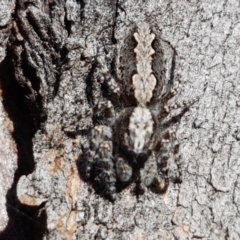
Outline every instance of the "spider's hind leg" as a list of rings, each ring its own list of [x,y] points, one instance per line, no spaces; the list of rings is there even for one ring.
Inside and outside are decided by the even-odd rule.
[[[159,182],[162,182],[161,185],[162,188],[167,188],[168,184],[169,184],[169,180],[173,181],[175,183],[181,183],[181,160],[179,152],[179,143],[176,137],[176,130],[170,129],[166,129],[162,132],[161,136],[160,149],[158,153],[157,161],[159,173],[159,178],[160,178]]]
[[[181,161],[181,157],[179,151],[179,143],[176,137],[176,131],[170,131],[170,140],[171,156],[169,160],[168,174],[170,179],[175,183],[181,183],[182,181],[182,176]]]

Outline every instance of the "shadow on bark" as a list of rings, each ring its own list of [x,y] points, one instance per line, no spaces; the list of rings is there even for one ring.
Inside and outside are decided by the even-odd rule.
[[[14,76],[14,72],[15,70],[11,61],[14,57],[9,50],[5,59],[0,66],[0,76],[3,99],[3,104],[6,111],[13,124],[14,130],[12,134],[16,144],[18,157],[18,167],[15,173],[14,181],[6,196],[6,204],[9,220],[8,224],[4,231],[0,233],[0,239],[19,240],[33,239],[38,240],[42,239],[44,234],[46,231],[46,213],[39,210],[43,208],[43,204],[37,207],[24,205],[19,202],[16,195],[16,187],[20,177],[31,173],[34,169],[34,162],[32,146],[32,139],[36,132],[36,124],[31,111],[26,101],[24,89],[18,84]]]

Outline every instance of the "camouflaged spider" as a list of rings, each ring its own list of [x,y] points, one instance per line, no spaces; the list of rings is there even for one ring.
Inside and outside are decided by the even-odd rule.
[[[97,190],[112,199],[116,199],[117,186],[128,184],[134,181],[143,189],[152,185],[166,187],[169,178],[168,171],[169,162],[175,162],[176,167],[172,171],[175,179],[180,178],[178,149],[179,145],[175,137],[175,131],[170,129],[170,126],[175,124],[187,110],[187,106],[183,107],[181,113],[171,119],[166,119],[171,109],[176,107],[176,104],[170,104],[169,101],[175,94],[179,86],[179,81],[175,81],[173,85],[175,56],[175,50],[170,47],[172,54],[171,65],[169,69],[169,79],[166,79],[166,68],[164,60],[164,47],[159,47],[160,43],[155,34],[151,32],[148,24],[142,23],[134,34],[128,40],[127,46],[122,50],[124,57],[120,57],[119,64],[120,77],[115,80],[109,72],[104,59],[103,54],[97,58],[98,65],[101,71],[98,75],[103,85],[107,86],[108,92],[94,105],[93,110],[94,127],[91,132],[91,138],[88,150],[85,154],[86,168],[86,176],[90,179],[92,179]]]

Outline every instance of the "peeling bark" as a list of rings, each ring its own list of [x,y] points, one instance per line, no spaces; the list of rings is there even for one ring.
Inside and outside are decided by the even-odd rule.
[[[239,18],[240,7],[238,1],[219,1],[215,3],[209,0],[199,1],[159,1],[113,0],[97,1],[53,0],[49,1],[27,0],[8,1],[1,2],[0,15],[0,76],[3,108],[0,133],[1,149],[1,162],[0,179],[7,179],[0,182],[0,192],[7,198],[0,201],[2,211],[0,219],[0,239],[170,239],[240,239],[240,180],[238,172],[240,161],[239,97],[240,93],[239,76],[240,57],[239,38],[240,27]],[[199,97],[199,101],[183,117],[177,131],[182,161],[183,179],[181,184],[171,184],[165,194],[158,194],[148,191],[137,198],[128,188],[118,194],[118,198],[114,203],[102,198],[81,174],[82,149],[88,142],[89,131],[92,127],[92,104],[98,96],[92,94],[92,89],[99,89],[99,84],[94,78],[98,70],[96,58],[101,48],[111,72],[115,68],[120,72],[116,58],[124,45],[124,41],[135,25],[141,21],[146,21],[161,33],[161,38],[172,45],[176,51],[176,72],[181,75],[182,88],[176,97],[176,101],[186,101]],[[4,211],[8,211],[8,223],[5,215]]]

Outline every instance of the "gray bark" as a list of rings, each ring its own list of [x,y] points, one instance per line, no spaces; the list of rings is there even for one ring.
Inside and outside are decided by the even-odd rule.
[[[1,167],[0,180],[7,178],[0,183],[1,195],[7,196],[0,203],[2,210],[0,220],[0,239],[199,239],[240,239],[240,180],[238,171],[240,163],[240,131],[239,126],[240,110],[239,94],[240,39],[239,2],[235,0],[173,1],[101,0],[81,1],[73,0],[59,1],[18,0],[14,2],[9,0],[1,2],[0,15],[0,69],[2,102],[0,139],[1,143]],[[176,50],[176,72],[181,75],[181,88],[174,101],[183,102],[199,97],[199,101],[193,105],[180,121],[177,133],[182,161],[183,180],[181,184],[170,184],[166,193],[158,194],[148,191],[138,197],[127,188],[118,194],[117,200],[113,203],[96,193],[92,185],[81,177],[81,170],[78,163],[82,155],[82,146],[88,142],[88,130],[92,128],[92,111],[90,102],[95,96],[89,96],[89,88],[100,89],[96,81],[89,85],[96,67],[96,58],[99,49],[104,49],[103,53],[111,72],[111,64],[121,48],[128,33],[141,21],[146,21],[161,33],[161,38],[170,43]],[[16,170],[13,184],[13,173]]]

